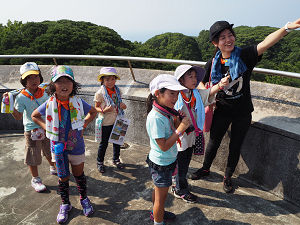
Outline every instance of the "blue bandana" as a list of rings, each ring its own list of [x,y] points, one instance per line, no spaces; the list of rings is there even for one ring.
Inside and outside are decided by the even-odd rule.
[[[247,70],[247,67],[240,57],[241,49],[235,46],[234,50],[231,53],[229,60],[229,70],[232,81],[233,80],[237,79],[240,76]],[[221,65],[221,61],[220,59],[221,55],[221,51],[219,50],[215,55],[211,70],[211,80],[213,84],[217,84],[222,78]]]

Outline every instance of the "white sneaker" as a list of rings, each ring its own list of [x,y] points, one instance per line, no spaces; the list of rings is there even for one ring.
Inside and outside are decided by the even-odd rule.
[[[56,167],[52,166],[50,166],[50,175],[57,175],[57,172]]]
[[[46,190],[46,186],[42,183],[42,181],[40,177],[33,177],[31,181],[31,184],[33,188],[34,188],[36,192],[42,192]]]

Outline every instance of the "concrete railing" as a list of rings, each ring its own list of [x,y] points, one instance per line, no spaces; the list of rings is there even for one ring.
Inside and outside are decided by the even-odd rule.
[[[300,89],[276,85],[257,82],[251,82],[251,89],[252,97],[255,109],[253,113],[253,121],[242,148],[241,158],[236,170],[235,176],[248,180],[260,186],[284,199],[289,200],[300,207],[300,162]],[[121,80],[117,83],[123,94],[123,100],[128,107],[125,113],[127,117],[131,119],[131,126],[129,127],[127,141],[140,144],[147,149],[140,149],[144,151],[149,151],[149,141],[146,132],[145,124],[146,116],[146,98],[149,93],[148,85],[151,80],[160,73],[173,73],[173,71],[166,71],[139,69],[133,69],[135,80],[133,80],[130,69],[126,68],[117,68]],[[99,86],[96,80],[99,71],[101,67],[85,66],[72,66],[75,76],[76,81],[82,84],[80,96],[93,106],[93,97]],[[0,66],[0,84],[2,90],[20,88],[19,77],[19,66]],[[228,151],[228,147],[230,132],[230,128],[223,140],[213,165],[217,170],[224,171]],[[22,129],[22,125],[21,121],[14,121],[10,115],[0,114],[0,129]],[[44,66],[40,66],[45,82],[49,81],[49,72],[52,66]],[[94,126],[95,125],[91,124],[87,127],[89,132],[93,134]],[[194,160],[199,161],[200,168],[203,157],[195,157]],[[207,141],[209,134],[206,134]]]

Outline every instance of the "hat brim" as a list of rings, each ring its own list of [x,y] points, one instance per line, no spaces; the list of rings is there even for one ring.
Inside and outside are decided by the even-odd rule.
[[[117,74],[113,73],[109,73],[105,74],[99,74],[97,79],[100,83],[101,82],[101,78],[104,76],[114,76],[118,79],[116,80],[120,80],[120,78]]]
[[[229,25],[224,27],[224,28],[219,30],[219,31],[216,32],[211,35],[210,34],[209,41],[212,42],[214,38],[218,36],[221,32],[227,29],[233,29],[234,24],[229,24]]]
[[[205,73],[205,69],[201,67],[197,66],[186,66],[184,70],[182,70],[180,74],[176,75],[177,80],[179,80],[188,70],[193,69],[196,71],[197,83],[196,87],[197,86],[198,86],[200,82],[204,79]]]
[[[50,79],[53,81],[51,82],[55,82],[60,78],[66,76],[64,77],[68,77],[72,80],[75,81],[73,77],[68,74],[59,74],[60,75],[56,75],[54,78]]]
[[[33,74],[34,75],[40,74],[40,71],[35,70],[32,70],[28,71],[23,74],[22,74],[21,78],[24,79],[28,76]]]

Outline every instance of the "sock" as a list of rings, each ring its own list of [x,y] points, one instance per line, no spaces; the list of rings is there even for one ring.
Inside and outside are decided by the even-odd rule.
[[[69,197],[69,180],[68,180],[64,182],[63,182],[60,180],[59,179],[58,191],[61,197],[63,205],[64,204],[70,204]]]
[[[84,173],[83,171],[82,175],[78,176],[74,176],[77,184],[77,188],[80,195],[80,199],[82,200],[86,198],[87,198],[87,191],[86,182],[86,178],[84,174]]]
[[[154,225],[164,225],[164,224],[163,220],[162,222],[156,222],[154,219]]]

